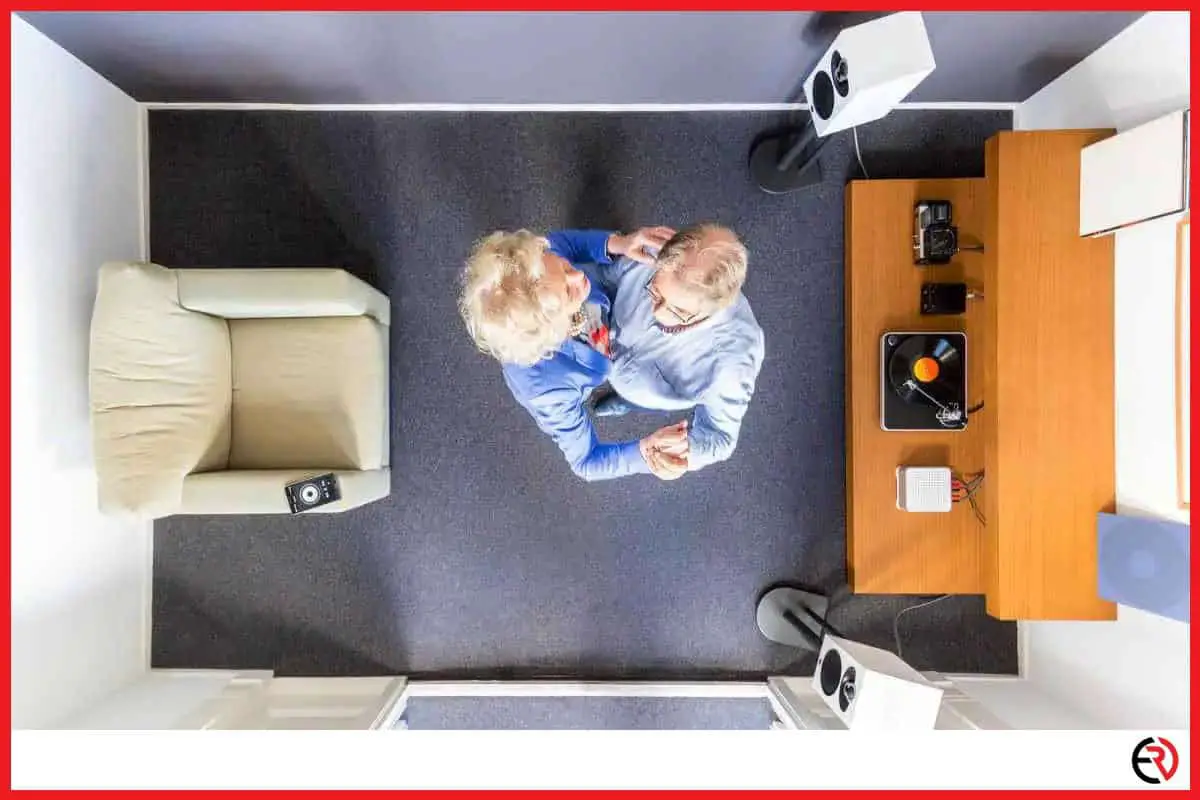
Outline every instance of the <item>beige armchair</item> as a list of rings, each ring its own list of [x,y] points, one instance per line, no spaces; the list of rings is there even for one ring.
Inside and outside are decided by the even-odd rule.
[[[288,514],[284,484],[328,471],[337,474],[343,499],[316,510],[339,512],[386,496],[390,492],[389,443],[389,303],[387,297],[341,269],[318,268],[216,269],[169,269],[147,263],[110,263],[101,267],[91,329],[89,387],[99,502],[102,512],[155,518],[175,514]]]

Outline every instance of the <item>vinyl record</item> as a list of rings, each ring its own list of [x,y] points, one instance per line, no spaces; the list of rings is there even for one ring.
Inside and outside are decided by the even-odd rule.
[[[956,387],[962,386],[962,358],[957,348],[946,339],[936,334],[927,335],[915,334],[906,337],[892,353],[887,366],[887,374],[892,390],[906,402],[924,405],[935,406],[958,402]]]

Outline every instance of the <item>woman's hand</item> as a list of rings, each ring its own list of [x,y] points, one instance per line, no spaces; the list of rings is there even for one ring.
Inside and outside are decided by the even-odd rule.
[[[624,256],[641,263],[649,264],[654,262],[658,252],[675,234],[675,230],[664,226],[642,228],[629,234],[614,233],[610,236],[607,245],[608,253],[614,257]]]
[[[688,420],[683,420],[672,425],[662,428],[639,441],[639,449],[652,474],[663,480],[676,480],[688,471],[689,442],[687,434]]]

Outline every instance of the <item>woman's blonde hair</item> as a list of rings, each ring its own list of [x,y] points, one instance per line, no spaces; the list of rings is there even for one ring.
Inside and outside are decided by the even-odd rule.
[[[550,355],[571,335],[574,322],[571,315],[563,314],[559,298],[541,291],[545,269],[543,257],[548,245],[546,239],[527,230],[513,232],[495,232],[477,242],[466,264],[462,279],[459,309],[472,338],[479,349],[503,362],[529,366]]]

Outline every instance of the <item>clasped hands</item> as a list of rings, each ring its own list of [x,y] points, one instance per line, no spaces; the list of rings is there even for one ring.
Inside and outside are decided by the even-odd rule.
[[[673,480],[682,476],[688,469],[689,445],[687,429],[688,425],[687,420],[662,428],[639,441],[639,449],[652,474],[663,480]]]

